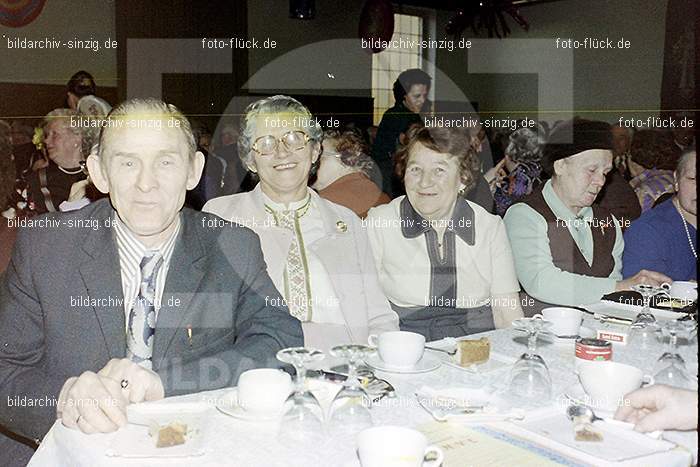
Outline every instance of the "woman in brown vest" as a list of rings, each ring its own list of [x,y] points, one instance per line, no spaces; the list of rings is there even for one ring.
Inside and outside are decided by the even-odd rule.
[[[620,222],[606,209],[599,206],[592,206],[604,184],[607,174],[612,168],[612,140],[610,126],[604,122],[576,119],[560,125],[554,129],[544,150],[542,164],[544,171],[552,176],[541,188],[507,211],[505,221],[512,248],[518,278],[524,290],[532,299],[526,310],[526,315],[531,315],[549,304],[575,306],[597,302],[604,295],[615,291],[626,290],[636,284],[659,285],[663,282],[670,282],[669,278],[657,272],[643,270],[626,280],[622,280],[622,254],[624,246]]]

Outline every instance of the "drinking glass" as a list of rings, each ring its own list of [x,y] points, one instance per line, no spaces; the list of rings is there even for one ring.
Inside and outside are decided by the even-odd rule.
[[[514,402],[521,407],[535,407],[548,404],[551,399],[552,391],[552,383],[548,368],[542,357],[537,354],[537,339],[540,334],[552,334],[547,330],[553,323],[538,317],[516,319],[513,323],[515,330],[526,333],[528,337],[528,345],[527,349],[514,364],[510,372],[506,398]]]
[[[320,351],[315,349],[303,347],[293,347],[280,350],[276,355],[277,360],[293,365],[296,371],[294,392],[290,395],[285,404],[278,437],[281,442],[292,446],[299,446],[303,443],[313,442],[318,443],[322,442],[325,437],[323,426],[323,411],[319,402],[313,394],[305,389],[305,382],[306,368],[308,364],[324,359],[324,354]]]
[[[660,294],[664,294],[668,297],[668,286],[664,286],[658,287],[645,284],[637,284],[630,288],[642,295],[643,303],[642,309],[636,316],[630,328],[630,340],[634,341],[643,348],[649,347],[659,329],[655,316],[650,312],[650,301],[653,296]]]
[[[697,381],[689,374],[684,360],[678,352],[678,337],[684,337],[690,340],[697,327],[696,323],[684,321],[669,320],[661,323],[660,327],[662,335],[669,338],[667,349],[658,360],[654,369],[654,382],[657,384],[666,384],[672,386],[688,389],[697,389]]]
[[[346,360],[348,365],[348,378],[343,382],[343,387],[338,393],[331,404],[328,427],[329,434],[339,437],[354,436],[364,429],[373,426],[370,410],[372,402],[370,397],[359,381],[357,373],[357,364],[373,353],[375,349],[364,345],[350,344],[333,347],[329,352],[332,356]]]

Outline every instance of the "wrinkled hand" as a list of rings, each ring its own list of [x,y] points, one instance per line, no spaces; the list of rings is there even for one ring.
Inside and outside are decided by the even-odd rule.
[[[653,385],[636,390],[624,396],[625,404],[619,408],[615,414],[614,418],[635,424],[635,430],[642,432],[648,432],[667,429],[688,430],[696,429],[698,421],[698,392],[663,385]]]
[[[502,160],[498,162],[495,166],[484,173],[484,177],[489,185],[492,192],[495,191],[495,188],[498,183],[507,176],[505,169],[503,168],[507,159],[503,158]]]
[[[85,433],[111,432],[126,424],[126,407],[128,400],[117,381],[100,375],[90,371],[86,371],[78,377],[69,378],[64,384],[59,396],[57,407],[57,418],[61,419],[64,426],[74,429],[79,429]]]
[[[84,180],[81,180],[76,182],[71,185],[70,192],[68,199],[69,202],[73,202],[81,199],[86,197],[86,188],[90,182],[89,178]]]
[[[616,291],[630,290],[633,285],[644,284],[658,287],[665,283],[671,283],[673,279],[663,274],[658,272],[645,270],[643,269],[633,276],[629,278],[616,283]]]
[[[135,403],[158,400],[164,398],[164,389],[161,380],[157,373],[138,365],[129,359],[111,359],[104,368],[99,371],[98,374],[116,381],[121,386],[122,381],[128,382],[127,387],[123,389],[123,393],[126,397],[129,403]]]

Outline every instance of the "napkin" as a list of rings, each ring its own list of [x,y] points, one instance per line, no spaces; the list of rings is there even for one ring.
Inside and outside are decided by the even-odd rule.
[[[598,458],[613,462],[617,462],[662,452],[675,448],[676,444],[663,440],[657,440],[626,427],[622,427],[612,423],[594,422],[594,428],[604,436],[602,442],[590,442],[576,441],[572,423],[560,408],[547,411],[541,412],[539,417],[528,417],[525,421],[517,423],[518,426],[537,434],[557,443]]]

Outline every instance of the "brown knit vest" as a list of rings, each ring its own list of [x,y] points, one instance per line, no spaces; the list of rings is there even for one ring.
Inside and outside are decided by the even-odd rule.
[[[612,252],[616,238],[615,220],[609,210],[599,206],[593,206],[593,218],[591,227],[593,242],[593,261],[590,266],[579,249],[569,231],[566,224],[561,221],[557,222],[557,218],[545,201],[541,187],[522,201],[540,214],[547,221],[547,232],[553,264],[561,270],[576,274],[597,277],[608,277],[614,269],[615,262]],[[558,305],[542,302],[524,293],[524,298],[528,299],[528,306],[522,306],[526,316],[531,316],[546,307]],[[534,306],[529,305],[534,299]]]

